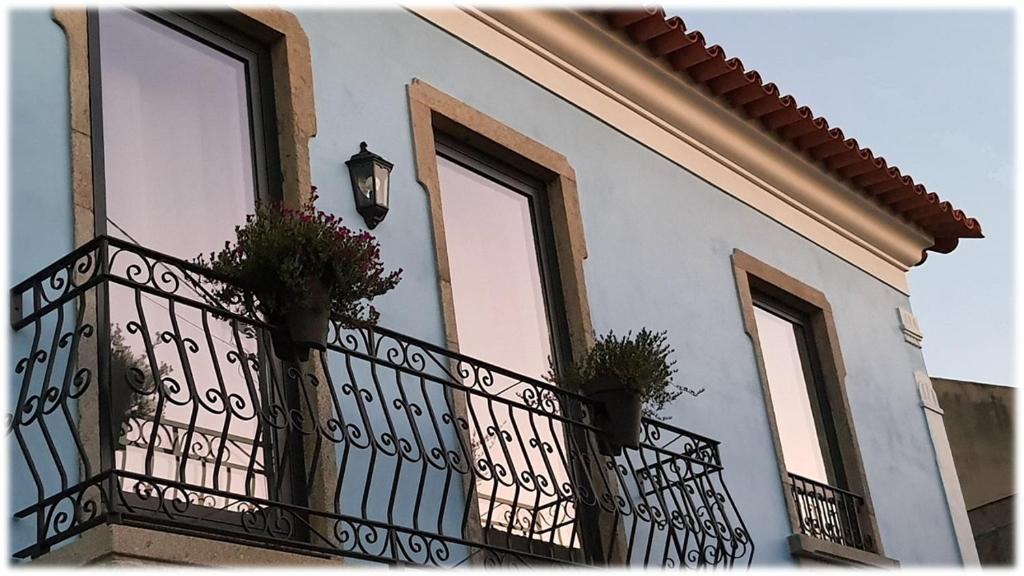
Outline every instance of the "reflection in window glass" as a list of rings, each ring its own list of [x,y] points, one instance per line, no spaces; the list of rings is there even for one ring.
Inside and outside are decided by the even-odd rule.
[[[253,162],[245,63],[137,13],[126,10],[103,10],[99,12],[105,190],[109,232],[157,250],[187,258],[219,248],[233,236],[233,229],[254,206]]]
[[[438,158],[443,214],[460,351],[531,377],[540,378],[547,371],[551,342],[543,295],[529,198],[444,158]]]
[[[186,259],[221,248],[255,206],[254,169],[245,63],[134,11],[102,9],[99,14],[103,159],[108,234]],[[232,355],[255,356],[258,349],[252,335],[193,306],[173,305],[169,300],[113,283],[109,292],[111,332],[116,335],[111,350],[112,390],[121,445],[116,457],[120,470],[257,497],[267,496],[267,480],[263,465],[263,448],[256,443],[258,397],[249,392],[240,362],[231,361]],[[206,293],[176,267],[160,264],[147,271],[144,265],[133,275],[131,265],[146,264],[126,254],[115,257],[114,272],[156,283],[182,297],[203,301]],[[176,490],[163,494],[226,510],[239,511],[246,505],[231,498],[192,495]],[[122,478],[122,490],[140,495],[153,487]]]
[[[789,321],[755,306],[754,312],[761,352],[763,356],[769,389],[786,468],[788,472],[825,483],[829,481],[808,392],[808,376],[800,356],[797,338],[797,327]]]

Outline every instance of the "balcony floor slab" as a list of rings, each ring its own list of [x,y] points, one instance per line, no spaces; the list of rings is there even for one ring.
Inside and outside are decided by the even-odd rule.
[[[32,565],[49,566],[153,566],[166,565],[206,566],[273,566],[338,567],[345,561],[340,558],[319,556],[271,549],[250,545],[139,527],[114,524],[103,524],[86,531],[77,539],[34,560]]]

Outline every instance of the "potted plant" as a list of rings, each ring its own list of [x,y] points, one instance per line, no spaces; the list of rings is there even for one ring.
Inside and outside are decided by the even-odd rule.
[[[222,304],[252,312],[253,307],[272,328],[271,333],[275,354],[283,360],[308,360],[310,348],[324,350],[330,318],[347,327],[375,325],[380,315],[368,302],[394,288],[400,280],[402,270],[386,272],[380,258],[379,244],[368,231],[357,233],[342,224],[340,218],[315,209],[315,188],[311,199],[298,210],[286,208],[279,203],[265,203],[258,206],[256,212],[247,216],[244,225],[235,227],[236,243],[226,242],[223,251],[210,254],[209,262],[200,255],[195,262],[230,280],[218,285],[213,295]]]
[[[119,438],[131,429],[140,429],[144,421],[153,421],[156,411],[156,401],[159,396],[158,388],[164,385],[162,380],[172,372],[171,366],[161,362],[156,368],[155,376],[145,354],[136,354],[131,345],[125,341],[124,334],[119,324],[113,324],[110,339],[109,379],[110,385],[110,409],[112,429],[115,438]]]
[[[581,393],[594,401],[597,411],[595,422],[605,433],[600,446],[601,452],[607,455],[618,455],[623,447],[637,448],[639,441],[641,416],[655,417],[666,405],[680,396],[685,390],[672,382],[675,361],[669,361],[667,357],[675,351],[667,344],[667,332],[654,333],[644,328],[635,334],[631,332],[621,338],[615,336],[614,331],[599,337],[585,356],[577,362],[556,374],[554,366],[548,375],[548,380]]]

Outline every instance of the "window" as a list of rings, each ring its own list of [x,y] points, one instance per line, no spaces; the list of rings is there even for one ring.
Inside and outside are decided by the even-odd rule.
[[[787,471],[810,479],[840,487],[845,486],[833,420],[821,377],[820,362],[816,356],[810,326],[805,315],[765,296],[754,292],[754,315],[776,422]]]
[[[534,378],[540,378],[548,371],[548,357],[560,358],[567,354],[568,343],[564,341],[564,316],[560,310],[560,290],[552,289],[558,278],[543,185],[538,181],[493,159],[454,145],[438,138],[438,169],[460,352],[488,361]]]
[[[93,136],[95,231],[185,260],[222,248],[259,201],[281,198],[268,47],[205,15],[101,9],[89,12],[90,76]],[[245,500],[175,487],[160,493],[163,486],[190,484],[244,497],[302,501],[296,471],[272,470],[267,455],[282,449],[282,440],[266,430],[257,416],[262,405],[292,401],[268,385],[269,372],[281,369],[272,363],[258,331],[219,317],[197,303],[210,303],[208,287],[174,263],[156,257],[114,253],[110,266],[128,277],[156,283],[174,297],[115,283],[108,288],[100,322],[110,325],[111,420],[117,442],[114,467],[130,474],[119,478],[123,497],[140,509],[153,506],[150,493],[194,501],[217,511],[198,513],[211,522],[225,514],[242,514],[252,506]],[[259,373],[255,379],[232,358],[258,358]],[[302,452],[298,442],[289,441],[287,449]]]
[[[549,414],[577,407],[519,381],[522,374],[534,378],[546,372],[548,354],[558,363],[585,349],[593,336],[582,263],[587,254],[573,170],[566,157],[416,78],[407,85],[417,176],[429,199],[446,341],[449,347],[500,367],[461,377],[468,386],[451,394],[453,420],[463,422],[466,432],[460,436],[480,473],[470,489],[479,511],[480,528],[466,526],[488,544],[564,559],[579,558],[586,540],[587,554],[603,555],[596,531],[607,522],[607,534],[614,534],[613,519],[578,511],[572,490],[565,490],[569,473],[578,462],[567,449],[567,431]],[[473,400],[485,394],[494,400],[486,408]],[[491,291],[491,299],[478,298]]]
[[[545,189],[541,182],[492,158],[438,136],[437,161],[453,300],[460,352],[538,380],[548,371],[549,359],[565,358],[568,351],[560,295]],[[493,463],[498,469],[519,470],[549,466],[538,475],[557,487],[571,481],[564,461],[544,455],[545,447],[565,446],[565,432],[557,426],[537,426],[537,420],[527,410],[496,410],[485,396],[469,396],[469,411],[484,432],[474,432],[475,458]],[[481,523],[486,529],[531,539],[544,539],[562,547],[579,547],[582,543],[573,530],[571,513],[560,501],[557,491],[547,493],[539,486],[526,495],[517,483],[506,483],[497,478],[480,478],[476,486]],[[489,388],[514,402],[533,386],[496,374]],[[528,431],[529,443],[520,442],[512,450],[502,450],[487,429],[504,430],[520,428]]]
[[[92,72],[97,136],[94,140],[98,204],[105,209],[97,211],[97,233],[107,233],[167,253],[187,258],[222,247],[233,235],[233,229],[254,208],[256,199],[278,197],[272,98],[270,94],[269,52],[261,45],[209,19],[196,15],[152,14],[126,10],[99,10],[91,16],[92,41],[99,54]]]
[[[562,315],[559,319],[565,332],[555,337],[556,341],[570,341],[572,353],[587,349],[593,334],[583,269],[586,247],[574,172],[567,158],[416,78],[407,85],[417,174],[417,178],[429,196],[439,274],[446,339],[450,345],[460,347],[447,283],[450,276],[447,264],[444,218],[441,207],[441,188],[437,165],[437,135],[444,134],[448,143],[454,140],[491,158],[500,157],[517,172],[533,178],[533,209],[536,214],[546,214],[539,223],[547,228],[548,243],[551,266],[546,266],[547,289],[558,291],[554,296],[561,298]],[[564,353],[556,347],[556,354]]]
[[[751,339],[753,352],[761,379],[766,408],[793,533],[788,540],[794,554],[834,562],[845,558],[855,563],[891,566],[893,561],[884,557],[881,543],[876,540],[878,529],[845,389],[845,372],[830,304],[823,293],[738,250],[732,256],[744,326]]]

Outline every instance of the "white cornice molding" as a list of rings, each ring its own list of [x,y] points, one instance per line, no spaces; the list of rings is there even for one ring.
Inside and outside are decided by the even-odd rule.
[[[683,80],[666,66],[647,57],[587,16],[574,11],[538,10],[498,10],[409,8],[413,12],[510,67],[630,137],[896,289],[909,294],[905,271],[920,261],[923,250],[932,245],[933,239],[922,231],[902,221],[736,115]]]

